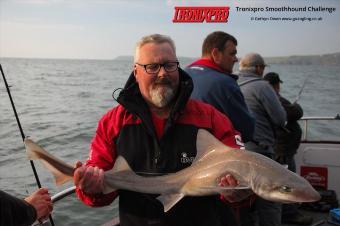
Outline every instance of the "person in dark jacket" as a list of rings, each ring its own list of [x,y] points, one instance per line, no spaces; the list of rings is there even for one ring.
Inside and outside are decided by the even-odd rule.
[[[287,165],[289,170],[296,172],[296,166],[294,157],[300,145],[301,138],[302,134],[302,130],[298,122],[298,121],[303,115],[303,110],[298,103],[292,103],[288,100],[280,95],[280,84],[283,83],[278,74],[274,72],[268,72],[264,77],[265,81],[266,79],[274,89],[277,94],[282,105],[286,112],[287,116],[287,123],[284,128],[276,128],[276,143],[274,148],[275,154],[275,160],[283,165]],[[285,223],[308,225],[312,223],[313,219],[312,217],[305,215],[298,211],[298,204],[282,204],[282,222]]]
[[[285,125],[286,121],[286,113],[272,87],[262,78],[266,65],[262,56],[257,53],[249,53],[240,59],[238,77],[239,75],[239,85],[244,96],[249,109],[254,115],[256,119],[254,137],[253,141],[245,143],[246,150],[253,151],[274,159],[275,155],[274,149],[275,143],[275,133],[276,127],[281,127]],[[249,225],[255,225],[256,220],[260,226],[281,226],[281,204],[263,199],[261,197],[257,197],[254,204],[254,211],[252,212],[245,209],[243,210],[245,217],[241,212],[242,226]]]
[[[41,188],[33,193],[29,196],[24,199],[20,199],[13,196],[5,192],[0,190],[0,226],[25,226],[33,224],[37,220],[43,220],[49,216],[53,208],[52,201],[47,189]]]
[[[222,31],[215,31],[207,36],[204,41],[202,47],[202,57],[188,66],[185,70],[192,78],[194,83],[194,89],[191,97],[210,104],[229,117],[234,126],[241,134],[243,141],[246,142],[252,140],[255,127],[255,119],[249,111],[244,99],[243,95],[236,81],[238,79],[237,75],[232,74],[234,63],[238,62],[236,56],[237,52],[237,40],[232,36]]]
[[[190,99],[193,86],[190,76],[181,69],[176,56],[174,42],[167,36],[156,34],[143,37],[135,49],[134,69],[127,82],[117,99],[119,104],[104,115],[99,122],[96,133],[92,141],[89,158],[84,166],[77,163],[74,180],[78,197],[86,204],[92,206],[102,206],[109,205],[119,194],[119,217],[121,226],[142,226],[146,225],[179,226],[223,226],[216,209],[220,201],[220,196],[190,197],[184,197],[165,214],[162,204],[156,199],[157,195],[121,190],[107,194],[103,194],[104,171],[111,170],[118,156],[124,157],[133,171],[140,175],[147,176],[163,175],[176,172],[190,166],[197,154],[196,143],[197,134],[199,129],[206,129],[225,144],[232,147],[240,148],[236,141],[240,139],[240,135],[233,127],[228,118],[210,105]],[[216,181],[221,186],[237,186],[237,181],[230,175],[226,175]],[[234,199],[234,194],[227,194],[226,199]]]

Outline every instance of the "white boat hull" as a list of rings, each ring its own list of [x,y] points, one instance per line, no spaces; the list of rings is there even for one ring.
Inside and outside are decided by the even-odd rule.
[[[325,143],[327,142],[318,143],[302,142],[295,158],[297,167],[297,173],[307,178],[306,179],[314,183],[316,186],[321,187],[326,186],[323,188],[336,191],[338,197],[340,197],[340,143]],[[307,169],[310,172],[305,175],[303,171]]]

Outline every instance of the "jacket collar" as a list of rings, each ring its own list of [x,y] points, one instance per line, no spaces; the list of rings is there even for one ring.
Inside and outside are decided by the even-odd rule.
[[[260,76],[256,74],[253,72],[246,70],[242,70],[237,72],[236,71],[237,76],[241,78],[241,77],[244,78],[250,78],[250,79],[254,78],[263,79],[262,76]]]
[[[226,73],[221,67],[216,64],[211,60],[206,58],[202,58],[198,60],[193,62],[193,63],[189,65],[189,67],[196,66],[202,66],[207,67],[222,73],[226,75],[231,77],[236,80],[238,79],[238,76],[233,74]]]

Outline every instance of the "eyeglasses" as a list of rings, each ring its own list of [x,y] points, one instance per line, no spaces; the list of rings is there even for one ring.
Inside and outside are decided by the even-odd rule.
[[[166,72],[173,72],[177,70],[179,66],[179,62],[165,62],[167,63],[159,64],[143,64],[135,63],[138,65],[144,67],[145,71],[149,74],[155,74],[159,72],[162,66]]]

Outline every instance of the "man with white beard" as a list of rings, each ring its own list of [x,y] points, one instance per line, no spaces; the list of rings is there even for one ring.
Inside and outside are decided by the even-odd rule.
[[[147,176],[163,175],[176,172],[190,166],[197,153],[196,146],[196,140],[198,129],[203,128],[208,130],[226,145],[237,148],[240,146],[236,143],[240,136],[227,117],[209,105],[190,99],[193,86],[191,78],[180,68],[176,55],[175,46],[171,38],[163,35],[153,34],[142,38],[136,48],[134,60],[134,68],[124,88],[120,93],[117,99],[119,105],[105,114],[99,122],[97,130],[91,144],[90,156],[84,167],[78,163],[74,178],[78,197],[86,204],[92,206],[102,206],[109,205],[119,194],[119,211],[120,225],[125,226],[164,225],[191,226],[223,226],[217,210],[220,196],[196,197],[185,197],[168,212],[164,213],[162,204],[156,199],[157,195],[146,194],[124,190],[103,195],[103,187],[104,171],[110,170],[115,163],[117,156],[124,156],[133,171],[140,175]],[[218,180],[219,186],[236,186],[238,182],[228,174]],[[239,201],[238,195],[231,193],[224,197],[230,201]]]

